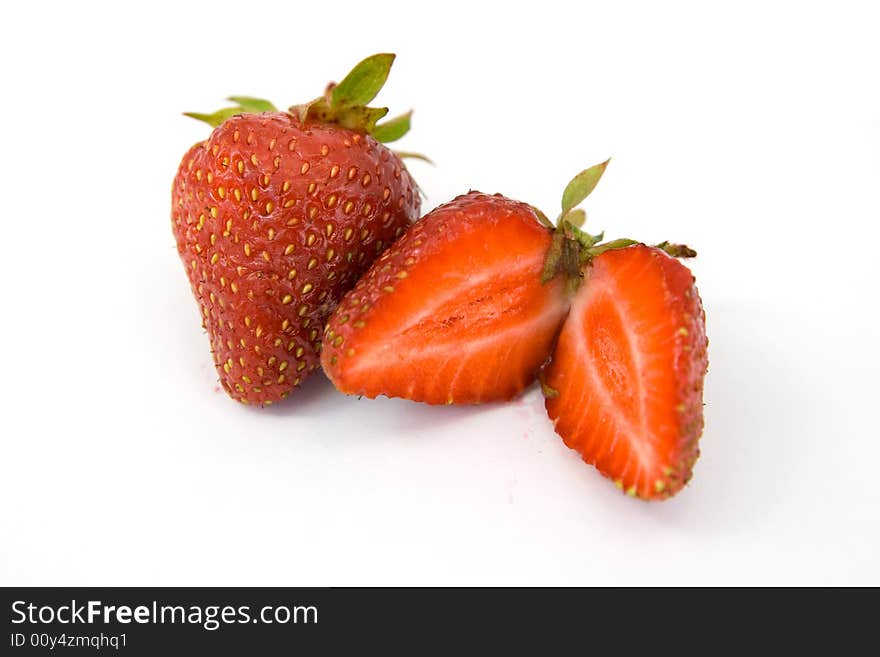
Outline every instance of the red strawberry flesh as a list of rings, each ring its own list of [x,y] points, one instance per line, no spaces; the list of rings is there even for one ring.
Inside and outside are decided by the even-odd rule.
[[[672,496],[688,481],[699,452],[698,441],[703,425],[702,401],[703,379],[708,364],[704,314],[690,269],[658,249],[641,245],[606,252],[593,260],[561,332],[554,356],[544,375],[545,384],[557,393],[546,400],[547,411],[563,441],[629,493],[648,500]]]
[[[433,403],[477,403],[512,398],[533,380],[536,372],[547,359],[568,304],[562,279],[540,285],[541,271],[552,233],[539,224],[532,207],[501,197],[472,192],[438,208],[415,224],[380,258],[342,302],[328,322],[321,359],[328,376],[342,392],[372,397],[383,395]]]

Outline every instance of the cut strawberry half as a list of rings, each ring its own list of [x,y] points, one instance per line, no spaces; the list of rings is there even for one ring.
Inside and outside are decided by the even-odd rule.
[[[606,251],[591,258],[584,269],[584,279],[564,324],[552,360],[543,375],[547,411],[563,441],[629,494],[646,499],[660,499],[673,495],[687,483],[699,453],[698,442],[703,426],[702,384],[707,367],[707,341],[703,308],[690,270],[661,249],[640,244]]]
[[[326,325],[321,358],[326,373],[340,391],[372,398],[381,395],[437,404],[485,402],[512,398],[530,384],[548,357],[570,301],[561,277],[542,286],[541,275],[552,234],[530,206],[503,197],[472,192],[438,208],[413,225],[373,266],[341,303]]]

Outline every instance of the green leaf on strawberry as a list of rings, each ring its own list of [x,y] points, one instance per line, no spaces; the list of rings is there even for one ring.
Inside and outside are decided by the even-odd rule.
[[[372,133],[378,142],[389,143],[399,140],[409,131],[410,127],[412,111],[409,112],[376,125]]]
[[[433,161],[425,155],[417,152],[401,151],[396,150],[392,152],[402,159],[417,159],[425,162],[429,164],[434,165]]]
[[[226,99],[235,103],[245,111],[255,113],[271,111],[271,112],[278,111],[275,105],[270,101],[263,99],[246,96],[231,96]]]
[[[386,82],[395,58],[394,54],[383,53],[368,57],[357,64],[347,76],[337,85],[332,89],[330,101],[331,106],[340,108],[358,105],[365,105],[374,99]]]
[[[221,109],[209,114],[190,112],[185,112],[184,115],[206,123],[212,127],[216,128],[228,119],[234,116],[245,113],[246,110],[240,106],[235,106]]]
[[[591,167],[577,174],[569,183],[564,190],[562,200],[562,215],[564,216],[583,201],[593,190],[601,178],[610,160],[610,159],[602,163]]]
[[[289,106],[288,113],[298,118],[300,124],[313,123],[324,125],[337,125],[343,128],[371,135],[380,143],[390,143],[403,137],[410,129],[412,111],[378,124],[388,113],[387,107],[370,107],[366,104],[375,98],[387,80],[395,55],[388,53],[381,53],[366,58],[357,64],[338,84],[332,83],[328,85],[323,95],[305,103]],[[231,117],[247,113],[278,112],[277,107],[269,100],[248,96],[231,96],[226,99],[236,104],[212,113],[189,112],[184,114],[207,123],[215,128]],[[428,158],[419,154],[400,153],[399,157],[413,157],[430,162]]]

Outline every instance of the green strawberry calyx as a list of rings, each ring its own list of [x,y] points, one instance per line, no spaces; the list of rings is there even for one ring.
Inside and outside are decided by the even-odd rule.
[[[571,293],[577,290],[583,277],[583,267],[596,257],[609,250],[625,248],[642,242],[627,238],[622,238],[603,242],[604,232],[593,235],[582,229],[586,219],[586,212],[578,207],[596,187],[611,159],[579,172],[568,184],[562,194],[561,211],[555,224],[549,220],[545,214],[534,208],[539,221],[554,233],[545,259],[540,282],[545,284],[559,275],[565,276]],[[698,254],[686,245],[664,241],[653,245],[675,258],[692,258]]]
[[[343,128],[371,135],[381,143],[391,143],[403,137],[410,129],[412,111],[380,122],[388,113],[388,107],[371,107],[367,105],[379,94],[387,79],[396,55],[388,53],[380,53],[366,58],[357,64],[338,84],[332,83],[328,85],[323,95],[309,102],[290,107],[288,112],[297,117],[301,124],[314,123],[338,125]],[[248,96],[232,96],[226,99],[234,104],[209,114],[189,112],[183,114],[216,127],[231,117],[244,113],[277,112],[277,107],[269,101]],[[418,153],[401,153],[401,156],[428,159]]]

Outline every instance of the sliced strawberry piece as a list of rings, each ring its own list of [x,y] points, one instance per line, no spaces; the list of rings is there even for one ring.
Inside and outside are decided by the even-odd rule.
[[[322,365],[339,391],[373,398],[382,395],[432,403],[475,403],[509,399],[522,392],[548,357],[569,304],[561,277],[541,285],[542,266],[551,241],[551,231],[540,224],[532,207],[505,198],[472,192],[443,205],[416,223],[376,261],[354,289],[348,293],[327,323],[322,348]]]
[[[646,499],[661,499],[673,495],[687,483],[699,453],[698,442],[703,427],[702,394],[707,362],[707,343],[704,312],[689,269],[659,249],[640,245],[605,252],[594,258],[585,271],[585,281],[576,296],[562,330],[551,362],[544,374],[547,411],[562,439],[627,493]]]

